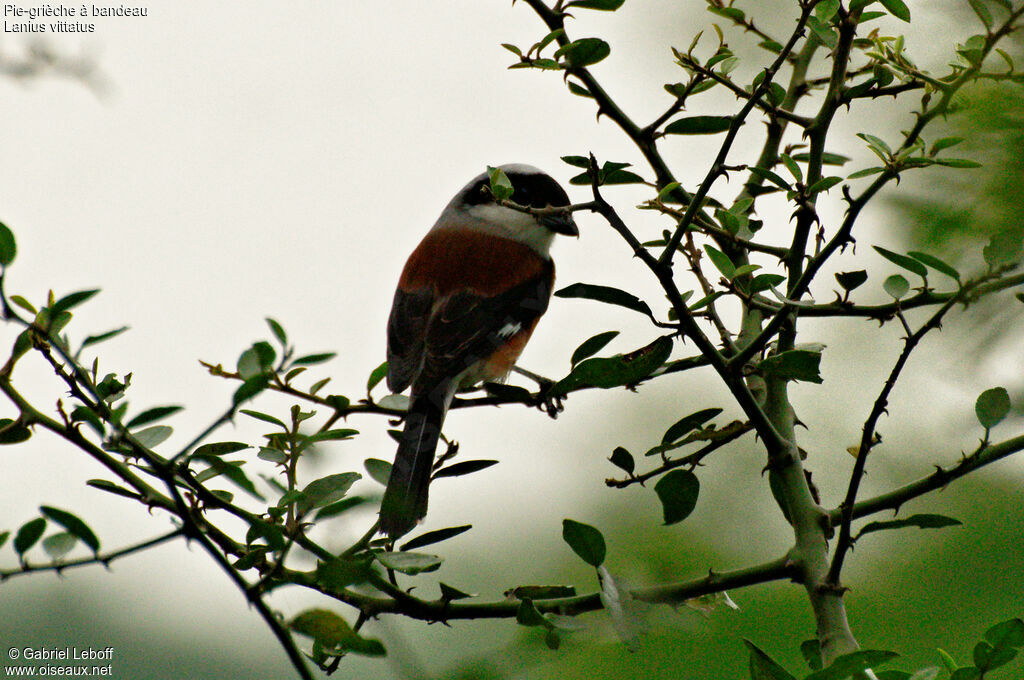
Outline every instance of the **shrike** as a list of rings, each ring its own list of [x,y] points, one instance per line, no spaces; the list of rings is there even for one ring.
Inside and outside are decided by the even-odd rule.
[[[443,420],[457,390],[485,381],[501,381],[509,373],[547,307],[553,287],[554,267],[548,251],[556,234],[578,236],[578,229],[569,212],[535,215],[501,205],[492,195],[487,173],[479,175],[459,191],[406,262],[395,293],[387,331],[388,386],[395,394],[411,386],[411,401],[380,511],[380,530],[392,538],[405,534],[426,514],[431,473]],[[510,199],[516,204],[536,208],[570,205],[567,194],[555,180],[533,166],[515,164],[500,166],[515,190]]]

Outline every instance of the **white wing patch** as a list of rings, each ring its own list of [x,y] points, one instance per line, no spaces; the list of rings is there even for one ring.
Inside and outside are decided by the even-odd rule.
[[[507,324],[498,331],[498,336],[503,339],[507,339],[510,338],[522,330],[522,324],[518,322],[512,322]]]

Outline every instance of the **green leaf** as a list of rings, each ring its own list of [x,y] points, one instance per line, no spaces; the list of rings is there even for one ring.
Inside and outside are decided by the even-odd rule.
[[[991,237],[989,243],[983,249],[983,256],[985,261],[990,267],[995,268],[1016,263],[1021,258],[1022,246],[1020,231],[1008,230],[996,234]]]
[[[13,545],[16,552],[21,556],[35,545],[42,536],[45,531],[47,523],[45,518],[40,517],[29,521],[20,527],[16,533]]]
[[[998,647],[1004,645],[1010,646],[1016,648],[1024,647],[1024,622],[1019,618],[1016,618],[994,625],[985,632],[984,637],[994,646]]]
[[[893,297],[898,300],[905,296],[909,291],[910,286],[906,278],[898,274],[887,277],[883,283],[884,290]]]
[[[173,433],[173,427],[158,425],[153,426],[131,433],[133,437],[140,446],[148,449],[152,449],[167,440]]]
[[[304,515],[314,509],[322,507],[335,502],[343,498],[355,482],[362,478],[360,474],[353,472],[345,472],[326,476],[309,483],[301,492],[301,497],[297,504],[298,515]]]
[[[372,458],[364,460],[364,467],[371,479],[381,484],[386,486],[390,477],[392,464],[383,460]]]
[[[778,175],[772,171],[767,169],[755,166],[748,168],[751,173],[764,179],[787,191],[793,188],[783,179]]]
[[[689,516],[695,508],[700,489],[699,480],[691,470],[673,469],[659,479],[655,486],[655,491],[662,504],[663,516],[665,525],[675,524]]]
[[[1002,387],[995,387],[980,394],[976,401],[975,412],[979,421],[986,430],[990,429],[1003,420],[1009,412],[1011,405],[1007,390]]]
[[[891,148],[885,141],[878,137],[867,133],[857,133],[857,136],[861,138],[867,142],[869,147],[882,157],[891,157],[893,153]]]
[[[581,68],[595,64],[609,56],[611,50],[609,44],[602,39],[590,37],[576,40],[563,46],[556,51],[554,55],[556,59],[564,57],[567,68]]]
[[[288,426],[281,420],[269,414],[248,409],[240,409],[239,412],[255,419],[278,426],[283,430],[288,431]]]
[[[725,278],[730,280],[735,276],[736,268],[727,255],[707,243],[703,248],[716,268]]]
[[[858,270],[849,272],[837,272],[835,276],[838,282],[843,289],[847,291],[852,291],[867,281],[868,277],[866,270]]]
[[[400,551],[406,551],[437,543],[448,539],[463,533],[472,528],[472,525],[463,525],[452,527],[426,532],[409,540],[401,546]]]
[[[373,388],[383,380],[387,374],[388,370],[388,365],[386,361],[381,364],[372,371],[368,378],[367,385],[367,393],[372,392]]]
[[[587,387],[610,388],[636,385],[662,366],[672,352],[672,341],[668,336],[662,336],[650,344],[631,353],[605,358],[589,358],[576,365],[568,376],[560,380],[550,388],[549,395],[554,396],[564,396],[573,390]]]
[[[0,547],[5,545],[10,536],[10,531],[4,531],[0,533]]]
[[[868,669],[872,669],[889,661],[898,656],[895,652],[876,650],[862,650],[838,657],[830,666],[806,676],[805,680],[843,680]]]
[[[838,42],[838,34],[829,24],[812,15],[807,18],[807,25],[813,35],[823,45],[831,50],[837,46]]]
[[[569,519],[563,519],[563,539],[578,556],[592,566],[599,567],[604,562],[606,555],[606,546],[604,538],[600,531],[592,526]]]
[[[750,653],[749,660],[749,670],[751,680],[795,680],[794,677],[753,643],[748,640],[743,640]]]
[[[423,553],[407,552],[391,552],[375,551],[374,556],[379,563],[389,569],[409,575],[415,575],[421,573],[434,571],[440,568],[443,559],[437,556]]]
[[[29,302],[23,297],[19,295],[11,295],[10,298],[11,302],[34,315],[38,314],[38,310]]]
[[[913,258],[893,252],[879,246],[873,246],[874,250],[887,259],[897,265],[925,279],[927,275],[927,269],[922,263]]]
[[[284,329],[279,322],[272,318],[266,317],[265,319],[275,337],[282,346],[283,347],[287,347],[287,335]]]
[[[112,338],[130,329],[127,325],[122,327],[96,335],[91,335],[85,338],[81,345],[81,349],[104,341]]]
[[[366,498],[359,496],[350,496],[340,501],[325,506],[319,509],[315,515],[314,519],[318,521],[337,516],[345,512],[366,502]]]
[[[993,27],[994,21],[992,14],[982,0],[968,0],[969,4],[986,28],[990,30]]]
[[[594,355],[602,349],[617,336],[619,335],[619,331],[607,331],[593,336],[579,345],[573,353],[570,362],[573,367],[581,361]]]
[[[647,304],[632,294],[614,287],[600,285],[576,283],[554,292],[554,296],[562,298],[581,298],[593,300],[623,307],[651,316],[652,312]]]
[[[625,447],[615,447],[609,460],[615,465],[629,474],[632,475],[635,469],[635,462],[633,457]]]
[[[21,423],[9,418],[2,418],[0,421],[0,445],[8,445],[21,443],[29,439],[32,435],[32,431],[27,427]]]
[[[244,380],[243,384],[237,388],[232,397],[232,403],[237,406],[255,397],[268,387],[270,379],[268,375],[261,374],[254,377]]]
[[[901,0],[879,0],[880,3],[894,16],[906,22],[909,22],[911,17],[910,12],[906,4]]]
[[[360,637],[343,618],[328,610],[322,609],[308,609],[296,616],[288,625],[294,631],[312,638],[325,649],[348,652],[369,656],[384,656],[386,652],[384,646],[379,640]]]
[[[860,530],[858,537],[867,534],[879,531],[912,527],[924,529],[935,529],[962,525],[960,521],[954,518],[936,514],[916,514],[904,519],[898,520],[878,521],[869,523]]]
[[[251,448],[250,445],[239,442],[217,442],[203,445],[199,447],[193,452],[192,456],[218,456],[225,455],[246,449]]]
[[[355,559],[346,559],[340,558],[326,561],[319,561],[316,570],[316,582],[334,589],[340,589],[366,582],[372,573],[370,566],[371,560],[365,558]]]
[[[485,469],[497,464],[500,461],[494,460],[482,460],[471,460],[463,461],[449,465],[440,469],[433,475],[433,479],[466,475]]]
[[[886,167],[876,166],[856,171],[847,176],[847,179],[855,179],[880,173],[886,170]]]
[[[734,118],[727,116],[715,116],[701,115],[679,118],[668,124],[664,130],[664,134],[694,135],[713,134],[719,133],[729,130]]]
[[[137,415],[127,422],[125,428],[132,429],[162,419],[183,409],[183,406],[171,405],[151,408]]]
[[[676,442],[695,429],[699,427],[709,420],[722,412],[722,408],[710,408],[697,411],[684,417],[667,429],[663,436],[662,443],[664,444]]]
[[[78,540],[74,535],[69,532],[59,532],[46,537],[42,542],[42,546],[45,552],[54,560],[58,560],[71,551],[75,546]]]
[[[799,349],[794,349],[771,356],[763,360],[759,365],[759,369],[763,375],[782,380],[804,381],[819,384],[823,382],[819,369],[821,357],[821,352]]]
[[[91,479],[86,482],[86,485],[116,495],[117,495],[137,500],[141,498],[138,493],[120,486],[108,480],[102,479]]]
[[[63,297],[56,301],[53,305],[49,306],[51,319],[56,319],[61,313],[70,309],[84,302],[100,292],[99,289],[92,289],[72,293]]]
[[[957,270],[947,263],[934,256],[918,251],[909,251],[908,255],[937,271],[946,275],[960,282],[960,276]]]
[[[65,529],[84,543],[95,553],[99,551],[100,544],[99,540],[89,526],[79,518],[72,513],[46,505],[40,507],[42,514],[51,520],[64,527]]]
[[[965,138],[954,136],[939,138],[932,146],[930,153],[933,155],[944,149],[953,147],[963,142]]]
[[[520,48],[513,44],[507,43],[501,43],[501,47],[502,47],[511,52],[517,56],[522,57],[522,52]]]
[[[17,252],[16,242],[13,233],[4,223],[0,222],[0,266],[6,267],[12,263],[16,256]]]
[[[338,355],[334,352],[327,352],[323,353],[319,353],[306,355],[295,359],[290,363],[294,366],[319,364],[327,362]]]
[[[618,9],[624,4],[625,0],[574,0],[565,6],[566,9],[573,7],[604,11],[614,11]]]
[[[498,200],[507,200],[511,198],[514,192],[514,188],[511,182],[503,170],[498,167],[487,166],[487,171],[489,179],[491,194]]]
[[[843,178],[836,176],[827,176],[819,180],[809,187],[808,193],[812,195],[821,192],[826,192],[833,187],[843,182]]]
[[[225,461],[216,456],[197,456],[193,454],[192,460],[200,460],[208,464],[213,473],[217,475],[222,475],[228,479],[237,486],[259,500],[265,501],[266,500],[256,489],[252,481],[248,479],[241,467],[241,463]]]
[[[943,158],[933,161],[938,165],[955,168],[966,169],[973,169],[982,167],[982,164],[972,160],[967,159],[949,158]]]

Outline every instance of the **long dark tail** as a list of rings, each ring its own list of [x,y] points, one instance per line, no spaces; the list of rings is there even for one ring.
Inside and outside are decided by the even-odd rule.
[[[437,446],[443,422],[454,393],[448,384],[443,384],[423,395],[414,394],[405,421],[405,425],[381,505],[380,516],[380,528],[383,533],[393,538],[397,538],[412,529],[427,513],[429,483]]]

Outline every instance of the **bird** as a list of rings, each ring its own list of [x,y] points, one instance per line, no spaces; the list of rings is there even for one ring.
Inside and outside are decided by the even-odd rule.
[[[379,531],[393,540],[409,532],[427,513],[429,485],[442,425],[456,392],[484,382],[504,381],[548,306],[556,272],[549,252],[555,235],[579,236],[578,228],[570,211],[529,212],[511,207],[494,196],[487,171],[472,179],[452,198],[430,230],[408,258],[399,279],[387,325],[387,385],[393,394],[412,388],[398,447],[380,507]],[[511,164],[499,166],[514,190],[508,199],[519,206],[535,209],[570,206],[569,196],[553,177],[530,165]]]

